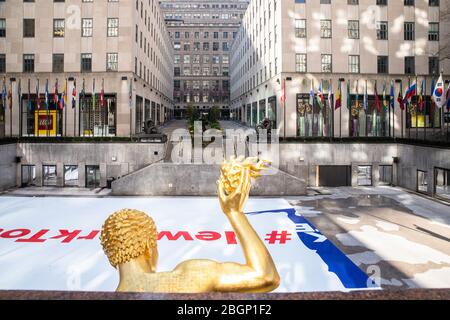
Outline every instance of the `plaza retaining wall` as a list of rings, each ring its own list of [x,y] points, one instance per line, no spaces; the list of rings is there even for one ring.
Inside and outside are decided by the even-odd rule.
[[[2,191],[16,186],[17,165],[16,160],[17,150],[17,146],[14,142],[14,144],[6,144],[0,145],[0,191]]]

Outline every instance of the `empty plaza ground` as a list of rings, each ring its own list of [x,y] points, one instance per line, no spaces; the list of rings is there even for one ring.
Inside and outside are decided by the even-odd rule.
[[[284,197],[296,210],[297,214],[302,216],[312,224],[374,281],[381,285],[382,289],[436,288],[450,288],[450,207],[444,203],[398,188],[386,187],[360,187],[358,188],[325,188],[309,189],[308,195],[297,197]],[[66,198],[109,197],[107,190],[91,190],[72,188],[28,188],[14,190],[4,193],[0,200],[2,202],[3,197],[61,197]],[[30,207],[31,202],[27,199],[23,206]],[[170,197],[170,200],[177,201],[185,198]],[[253,199],[271,199],[257,197]],[[125,204],[127,198],[123,198]]]

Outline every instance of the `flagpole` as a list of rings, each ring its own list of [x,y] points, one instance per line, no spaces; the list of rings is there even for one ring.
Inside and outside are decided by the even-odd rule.
[[[11,93],[9,101],[10,113],[10,137],[12,137],[12,102],[13,104],[12,95],[12,82],[10,79],[10,93]]]
[[[426,141],[427,131],[428,122],[427,119],[427,105],[426,86],[426,74],[424,77],[424,86],[422,94],[424,101],[423,99],[424,106],[422,111],[424,118],[424,139],[422,140]]]
[[[340,140],[342,137],[342,105],[343,101],[342,88],[342,83],[339,78],[340,92],[341,106],[339,112],[339,134]]]
[[[418,113],[419,109],[418,102],[418,78],[416,73],[416,105],[415,109],[416,113],[416,140],[418,140]]]

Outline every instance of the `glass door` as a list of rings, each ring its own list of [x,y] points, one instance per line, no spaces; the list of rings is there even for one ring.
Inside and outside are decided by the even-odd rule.
[[[86,166],[86,188],[90,188],[92,189],[100,187],[100,171],[99,166]]]

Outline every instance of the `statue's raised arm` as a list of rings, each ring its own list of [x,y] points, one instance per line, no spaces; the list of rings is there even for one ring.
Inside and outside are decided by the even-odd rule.
[[[106,221],[102,229],[101,241],[104,250],[111,264],[119,270],[120,280],[117,291],[183,293],[214,292],[266,292],[271,291],[278,287],[280,279],[275,265],[266,247],[250,224],[244,213],[244,208],[250,192],[252,178],[257,178],[269,162],[263,161],[258,161],[254,158],[245,159],[241,157],[225,161],[221,167],[221,174],[218,184],[218,197],[223,211],[230,222],[241,244],[245,257],[245,264],[230,262],[222,263],[210,260],[190,260],[180,263],[173,271],[156,273],[158,256],[157,245],[157,231],[153,220],[144,213],[136,210],[127,209],[121,210],[111,215]]]

